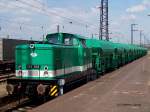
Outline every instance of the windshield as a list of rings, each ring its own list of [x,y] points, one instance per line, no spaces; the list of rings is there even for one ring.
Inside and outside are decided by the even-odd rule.
[[[49,43],[53,43],[57,44],[61,42],[60,41],[59,38],[57,34],[53,34],[55,35],[50,35],[48,39],[47,39]]]

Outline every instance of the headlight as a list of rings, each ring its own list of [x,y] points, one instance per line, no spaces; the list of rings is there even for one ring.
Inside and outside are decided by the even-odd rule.
[[[22,76],[22,70],[19,70],[18,73],[19,76]]]
[[[47,77],[48,77],[48,66],[45,66],[44,69],[44,76]]]
[[[45,65],[44,70],[48,70],[48,66],[46,66]]]
[[[30,44],[30,48],[33,49],[35,47],[34,44]]]
[[[44,71],[44,77],[48,77],[48,71]]]

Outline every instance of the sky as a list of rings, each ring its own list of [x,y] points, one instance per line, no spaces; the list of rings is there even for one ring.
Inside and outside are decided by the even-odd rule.
[[[0,0],[0,38],[6,38],[9,34],[9,38],[26,39],[41,40],[47,35],[45,34],[53,33],[57,31],[57,25],[59,25],[61,32],[73,33],[78,34],[91,38],[91,35],[94,34],[95,38],[98,36],[99,28],[99,10],[98,8],[100,4],[100,0]],[[150,14],[150,0],[109,0],[109,29],[111,41],[123,43],[130,43],[130,27],[132,23],[137,24],[134,29],[138,31],[134,32],[134,43],[139,44],[140,35],[139,37],[139,30],[142,30],[143,34],[142,42],[144,42],[144,36],[147,38],[145,42],[149,42],[150,16],[147,15]]]

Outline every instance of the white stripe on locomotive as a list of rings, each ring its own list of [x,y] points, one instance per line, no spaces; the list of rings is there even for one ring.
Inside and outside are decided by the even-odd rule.
[[[28,77],[32,76],[30,77],[51,77],[60,76],[60,75],[72,73],[78,71],[83,72],[81,71],[86,71],[87,69],[92,67],[92,63],[82,66],[76,66],[64,69],[52,70],[48,70],[48,75],[47,76],[45,75],[44,74],[45,71],[43,70],[38,71],[40,70],[22,70],[22,74],[19,74],[19,71],[21,70],[16,70],[16,76]]]

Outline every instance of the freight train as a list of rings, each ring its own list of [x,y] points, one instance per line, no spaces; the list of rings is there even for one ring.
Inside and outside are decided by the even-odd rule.
[[[51,97],[55,97],[64,94],[64,88],[77,82],[82,80],[87,81],[95,80],[107,71],[114,70],[147,54],[147,49],[145,48],[134,45],[125,44],[108,42],[108,41],[93,39],[86,38],[82,36],[74,34],[64,33],[54,33],[47,35],[45,41],[33,44],[28,44],[20,45],[16,47],[16,77],[7,80],[7,85],[6,87],[8,94],[25,95],[32,97],[39,96],[46,97],[50,96]]]

